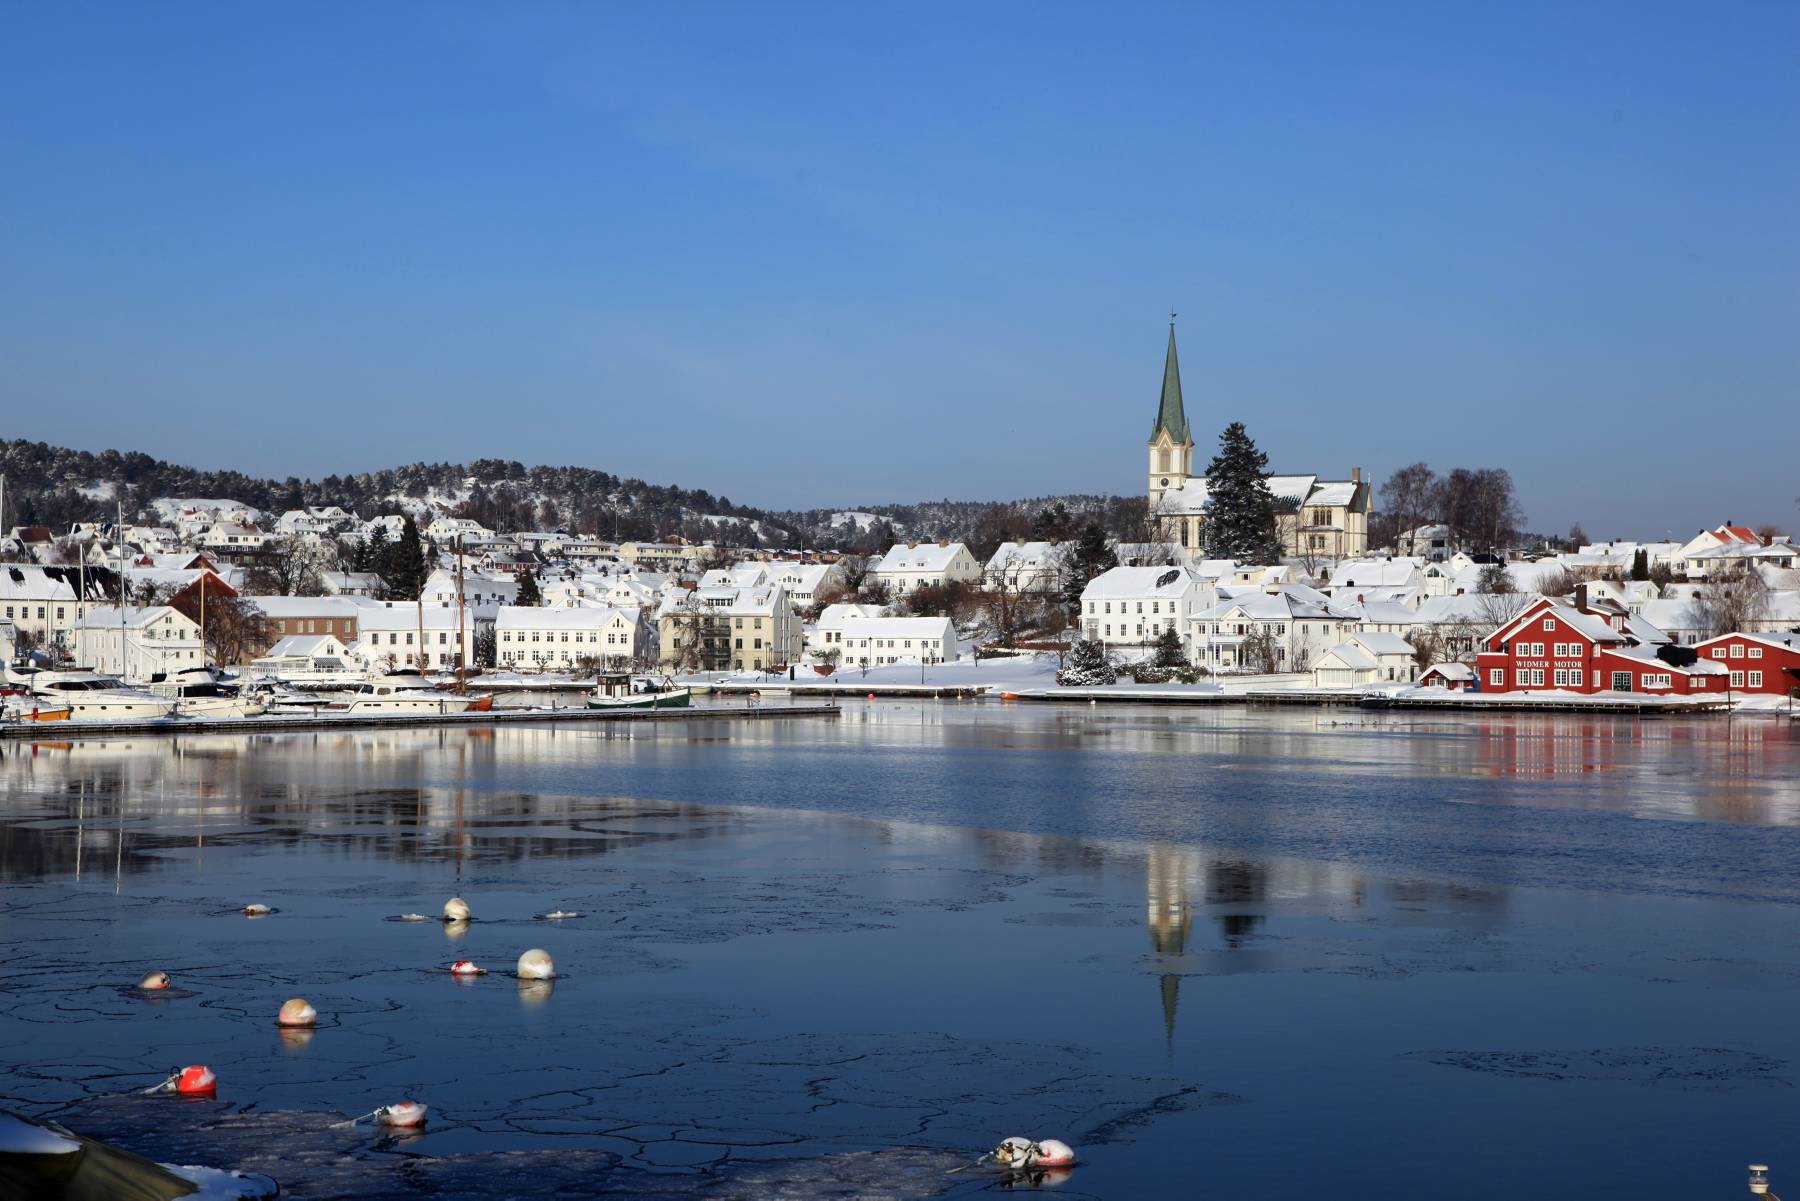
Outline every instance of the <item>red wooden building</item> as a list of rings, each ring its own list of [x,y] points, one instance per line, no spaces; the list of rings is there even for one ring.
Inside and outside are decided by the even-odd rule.
[[[1477,688],[1484,693],[1551,690],[1590,694],[1602,692],[1638,692],[1656,695],[1684,695],[1726,692],[1728,671],[1706,658],[1696,656],[1693,650],[1650,640],[1644,628],[1624,612],[1581,607],[1542,597],[1484,639],[1476,664]]]
[[[1731,633],[1701,642],[1694,648],[1703,660],[1716,664],[1726,671],[1729,690],[1785,696],[1800,688],[1800,633]]]

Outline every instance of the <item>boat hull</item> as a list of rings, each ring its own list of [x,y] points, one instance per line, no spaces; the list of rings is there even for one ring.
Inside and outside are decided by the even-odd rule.
[[[616,697],[597,698],[590,695],[586,700],[586,708],[599,710],[614,709],[662,709],[691,707],[691,694],[686,688],[666,692]]]

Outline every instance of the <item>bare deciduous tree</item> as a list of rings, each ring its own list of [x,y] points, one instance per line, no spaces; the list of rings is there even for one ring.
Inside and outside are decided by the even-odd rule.
[[[1422,460],[1396,470],[1380,488],[1384,512],[1392,518],[1394,538],[1411,532],[1434,517],[1439,496],[1439,483],[1436,473]]]
[[[1700,586],[1693,599],[1692,609],[1706,638],[1742,631],[1765,615],[1768,604],[1768,589],[1760,573],[1751,564],[1740,562],[1716,572]]]

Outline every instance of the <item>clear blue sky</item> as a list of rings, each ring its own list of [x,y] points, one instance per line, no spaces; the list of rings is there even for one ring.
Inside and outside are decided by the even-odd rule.
[[[580,463],[774,506],[1140,489],[1169,307],[1179,308],[1188,416],[1206,436],[1241,418],[1281,470],[1376,473],[1410,460],[1512,469],[1534,528],[1645,536],[1728,519],[1796,523],[1800,485],[1800,4],[848,4],[12,4],[0,35],[0,433],[286,476],[485,456]]]

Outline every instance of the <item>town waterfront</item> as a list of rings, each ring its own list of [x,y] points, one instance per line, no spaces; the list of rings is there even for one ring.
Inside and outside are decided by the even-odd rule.
[[[1097,710],[885,701],[847,704],[840,719],[86,739],[0,744],[0,930],[9,956],[0,1001],[4,1104],[163,1160],[267,1171],[294,1197],[549,1196],[576,1186],[616,1196],[962,1196],[1001,1187],[992,1169],[955,1170],[1008,1134],[1067,1139],[1082,1159],[1059,1194],[1112,1198],[1276,1191],[1330,1196],[1733,1195],[1752,1159],[1800,1174],[1793,1120],[1800,1059],[1800,732],[1778,720],[1109,707]],[[403,1141],[330,1125],[408,1095],[431,1105],[429,1132]],[[192,1061],[219,1072],[216,1103],[118,1097]],[[475,909],[466,930],[388,920],[455,895]],[[275,1008],[299,994],[322,1015],[310,1035],[277,1032]],[[560,978],[532,984],[506,974],[529,946],[554,954]],[[147,998],[128,987],[154,967],[175,978],[170,995]],[[493,972],[465,983],[444,970],[465,957]]]

